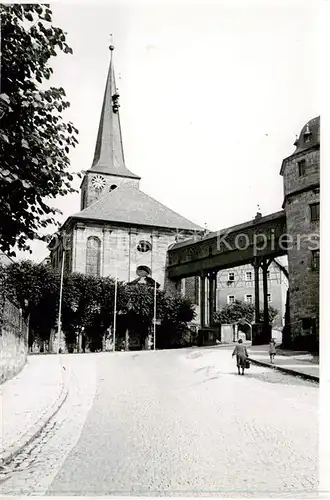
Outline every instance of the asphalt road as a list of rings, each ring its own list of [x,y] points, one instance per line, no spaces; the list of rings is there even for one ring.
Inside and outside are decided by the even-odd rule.
[[[271,496],[312,497],[317,489],[318,461],[318,388],[316,384],[261,367],[252,366],[245,376],[238,376],[230,350],[221,348],[153,352],[109,353],[70,355],[71,379],[70,396],[56,419],[45,431],[38,442],[16,463],[16,472],[10,473],[2,485],[3,494],[16,494],[68,496],[73,495],[195,496],[204,495],[239,497]]]

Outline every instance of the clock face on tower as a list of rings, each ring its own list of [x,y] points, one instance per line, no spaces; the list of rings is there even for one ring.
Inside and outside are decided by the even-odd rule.
[[[95,190],[99,190],[99,191],[103,189],[106,183],[105,179],[104,177],[100,175],[97,175],[93,177],[91,183],[92,181],[92,184],[95,189]]]

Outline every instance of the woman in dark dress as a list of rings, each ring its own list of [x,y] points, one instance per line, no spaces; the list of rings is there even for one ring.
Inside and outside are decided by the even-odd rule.
[[[238,374],[240,375],[242,369],[242,375],[244,375],[245,364],[246,360],[248,357],[248,353],[245,345],[243,345],[242,339],[238,339],[238,345],[236,345],[232,354],[232,358],[235,354],[236,356],[237,366],[238,370]]]

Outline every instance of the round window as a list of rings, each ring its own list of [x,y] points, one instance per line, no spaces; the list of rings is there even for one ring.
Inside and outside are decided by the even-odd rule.
[[[151,250],[152,248],[152,246],[150,242],[143,240],[139,242],[137,246],[137,250],[140,252],[145,253]]]

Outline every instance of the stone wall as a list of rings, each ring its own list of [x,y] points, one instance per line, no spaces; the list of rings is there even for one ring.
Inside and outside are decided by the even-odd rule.
[[[287,225],[288,233],[293,236],[294,242],[292,248],[288,252],[290,279],[291,307],[290,309],[291,317],[291,322],[296,322],[302,317],[314,317],[318,316],[319,308],[319,269],[312,269],[312,251],[318,248],[319,244],[317,240],[313,242],[311,238],[312,234],[318,234],[319,230],[315,223],[306,228],[306,222],[309,218],[300,207],[308,207],[309,203],[318,201],[319,196],[312,192],[306,192],[297,196],[291,203],[286,205],[287,217]]]
[[[145,266],[149,268],[151,272],[151,276],[164,288],[166,261],[168,246],[176,242],[177,235],[175,230],[162,228],[132,227],[121,226],[114,224],[110,224],[105,225],[85,222],[76,224],[73,230],[72,267],[72,272],[86,273],[86,248],[88,237],[97,237],[101,243],[100,266],[100,275],[114,277],[117,275],[118,280],[128,282],[132,281],[137,278],[137,268],[140,266]],[[151,250],[144,253],[138,251],[138,245],[140,241],[145,241],[151,244]],[[181,237],[187,237],[191,236],[191,232],[181,231]]]
[[[308,189],[311,185],[320,183],[320,149],[313,149],[311,150],[303,151],[295,155],[284,160],[284,170],[283,174],[284,188],[284,196],[287,196],[299,190]],[[303,160],[305,161],[305,175],[299,175],[299,162]]]
[[[17,306],[12,303],[5,297],[1,297],[0,300],[0,384],[15,376],[24,366],[26,361],[28,348],[27,337],[27,325],[22,316],[21,311]]]
[[[319,220],[315,221],[311,220],[311,213],[310,204],[319,203],[320,197],[319,181],[320,152],[316,149],[301,152],[301,153],[285,160],[284,181],[284,189],[286,197],[284,206],[287,220],[287,232],[290,238],[288,253],[288,259],[290,282],[290,329],[293,345],[299,348],[307,348],[312,347],[311,343],[318,342],[319,292],[319,268],[313,264],[313,252],[319,249]],[[305,160],[305,175],[299,175],[299,164],[300,160]]]

